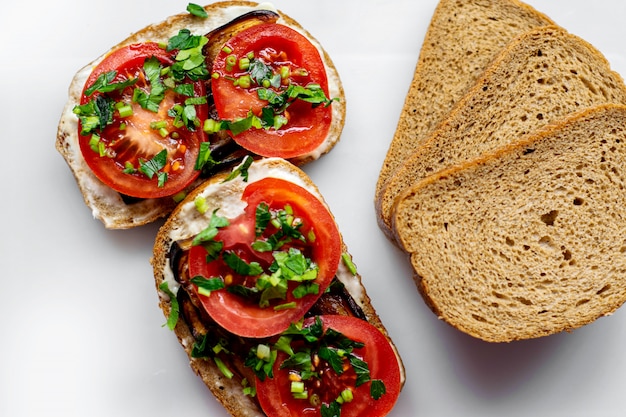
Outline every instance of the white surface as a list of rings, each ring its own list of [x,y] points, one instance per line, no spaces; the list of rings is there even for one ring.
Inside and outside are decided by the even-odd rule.
[[[0,215],[2,274],[0,353],[0,416],[199,416],[226,417],[226,413],[190,369],[175,336],[163,327],[164,318],[158,308],[149,261],[156,225],[128,231],[108,231],[90,216],[66,164],[54,148],[57,122],[66,99],[66,89],[75,71],[135,30],[184,10],[187,1],[173,0],[87,2],[31,0],[27,2],[3,1],[0,6],[0,78],[3,154]],[[485,344],[448,327],[430,313],[415,290],[407,261],[383,236],[376,224],[373,205],[374,184],[398,117],[435,1],[277,0],[273,3],[308,28],[328,50],[341,73],[349,105],[343,139],[329,155],[306,168],[329,202],[375,306],[403,356],[409,379],[391,417],[434,416],[616,416],[626,414],[623,395],[626,366],[626,310],[571,333],[536,340],[500,345]],[[626,76],[626,1],[550,0],[528,2],[569,30],[589,41],[604,53],[617,71]]]

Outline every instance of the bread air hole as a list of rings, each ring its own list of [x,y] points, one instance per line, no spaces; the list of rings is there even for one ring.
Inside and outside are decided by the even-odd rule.
[[[591,300],[588,299],[581,299],[583,300],[579,300],[576,304],[576,307],[578,307],[587,303]]]
[[[596,292],[597,295],[600,295],[607,291],[611,289],[611,285],[609,284],[606,285],[601,288],[601,289]]]
[[[555,221],[557,216],[558,216],[558,212],[557,210],[553,210],[541,216],[541,221],[545,223],[548,226],[554,226]]]
[[[533,305],[532,301],[526,298],[522,297],[515,297],[514,299],[522,304],[530,306],[531,305]]]

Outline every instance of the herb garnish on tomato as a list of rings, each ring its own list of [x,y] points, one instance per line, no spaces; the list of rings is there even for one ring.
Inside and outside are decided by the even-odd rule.
[[[229,40],[215,59],[213,66],[211,85],[216,108],[220,120],[208,120],[204,127],[207,134],[223,129],[229,130],[237,144],[259,155],[292,158],[311,152],[323,142],[329,130],[332,116],[329,106],[333,100],[328,98],[328,83],[324,64],[317,49],[303,35],[288,27],[278,24],[259,24],[243,31]]]
[[[246,364],[254,370],[257,376],[257,397],[265,413],[274,417],[329,416],[356,417],[380,417],[386,415],[393,407],[399,395],[401,384],[400,369],[393,349],[384,335],[372,325],[355,317],[326,315],[307,319],[291,326],[270,344],[262,343],[250,351]]]
[[[174,195],[191,183],[200,173],[195,167],[200,144],[207,140],[201,128],[207,114],[205,82],[209,75],[202,50],[207,41],[206,37],[193,35],[187,30],[182,30],[170,39],[166,47],[151,42],[124,46],[107,55],[93,71],[86,82],[79,105],[75,106],[74,112],[79,119],[79,143],[83,157],[95,175],[108,186],[125,195],[142,198],[155,198]]]
[[[247,203],[244,213],[235,219],[226,219],[218,216],[217,212],[212,212],[208,227],[195,237],[189,253],[189,273],[204,308],[219,325],[231,332],[244,337],[267,337],[285,330],[291,322],[299,320],[329,285],[337,270],[341,256],[340,235],[331,214],[319,199],[300,186],[278,178],[264,178],[246,186],[241,199]]]

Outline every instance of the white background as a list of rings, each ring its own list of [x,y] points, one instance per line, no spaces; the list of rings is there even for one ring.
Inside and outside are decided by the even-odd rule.
[[[67,96],[67,88],[75,72],[132,32],[186,8],[186,0],[42,1],[2,1],[0,8],[0,133],[2,142],[0,224],[1,295],[0,304],[0,416],[122,416],[197,416],[226,417],[225,412],[188,366],[186,357],[173,334],[161,326],[165,320],[158,306],[149,259],[158,224],[127,231],[107,231],[84,204],[68,167],[54,148],[57,124]],[[276,0],[274,4],[297,20],[324,44],[340,71],[349,104],[343,139],[329,155],[305,168],[319,186],[334,213],[373,302],[402,354],[409,378],[391,417],[434,416],[626,416],[626,406],[623,401],[626,376],[626,310],[570,333],[510,344],[487,344],[459,332],[438,321],[425,306],[414,287],[408,262],[383,236],[376,224],[373,202],[374,185],[389,142],[392,137],[425,32],[436,1]],[[600,49],[619,73],[626,75],[626,2],[619,0],[531,0],[532,5]]]

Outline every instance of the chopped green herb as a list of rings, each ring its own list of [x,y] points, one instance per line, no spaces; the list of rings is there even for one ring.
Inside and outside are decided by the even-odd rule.
[[[233,252],[228,251],[223,254],[223,258],[226,264],[236,273],[240,275],[249,276],[256,276],[262,274],[263,270],[259,264],[255,262],[248,263],[241,258]]]
[[[234,376],[233,372],[229,369],[219,357],[215,356],[213,359],[218,368],[226,378],[230,379]]]
[[[175,294],[169,289],[168,283],[165,281],[159,285],[159,289],[165,293],[169,297],[170,305],[170,312],[165,325],[172,331],[175,327],[179,317],[179,304]]]
[[[191,283],[209,292],[219,290],[224,288],[225,286],[224,282],[221,278],[217,277],[211,278],[206,278],[201,276],[197,276],[191,279]]]
[[[272,216],[270,212],[269,207],[266,202],[261,202],[257,207],[255,213],[256,220],[255,225],[255,230],[256,236],[262,235],[270,221]]]
[[[117,75],[117,71],[114,70],[101,74],[92,85],[85,90],[85,96],[91,96],[95,91],[105,93],[124,89],[135,84],[137,81],[137,79],[128,79],[124,81],[114,83],[113,81]]]
[[[355,265],[352,260],[350,255],[347,253],[343,253],[342,256],[342,260],[344,264],[348,269],[352,275],[356,275],[357,274],[357,270]]]
[[[386,386],[385,386],[383,381],[375,379],[376,380],[372,380],[370,388],[370,394],[373,399],[376,400],[380,399],[385,393],[386,395]]]
[[[242,177],[244,182],[248,182],[248,170],[254,160],[251,156],[247,155],[244,159],[241,164],[234,168],[231,172],[223,182],[230,181],[238,176]]]
[[[205,214],[208,209],[208,205],[204,196],[200,195],[194,199],[194,203],[196,210],[201,214]]]
[[[208,71],[202,49],[209,40],[204,36],[191,34],[190,30],[186,29],[182,29],[173,37],[169,39],[166,49],[168,51],[178,50],[176,61],[171,68],[172,77],[177,81],[182,81],[185,77],[189,77],[193,81],[204,79],[208,79],[210,75]]]
[[[167,162],[167,151],[168,150],[164,149],[156,154],[153,158],[148,161],[140,161],[139,171],[145,174],[148,178],[153,179],[154,175],[159,173],[160,170],[164,168]]]
[[[193,3],[189,3],[187,6],[186,10],[191,14],[198,17],[202,18],[206,18],[209,16],[208,15],[205,9],[201,6],[197,4]]]
[[[195,163],[194,169],[199,170],[210,169],[214,167],[217,163],[212,157],[211,153],[210,144],[209,142],[202,142],[199,149],[199,153]]]
[[[162,67],[160,61],[154,56],[145,60],[143,68],[150,85],[150,91],[147,92],[142,89],[136,88],[133,92],[133,101],[138,103],[143,108],[156,113],[159,109],[159,105],[164,98],[166,89],[162,82],[160,77]]]
[[[216,215],[217,209],[212,212],[210,221],[208,226],[204,229],[197,235],[196,235],[192,241],[192,245],[199,245],[213,240],[213,238],[218,234],[218,229],[225,227],[229,225],[228,219]]]

